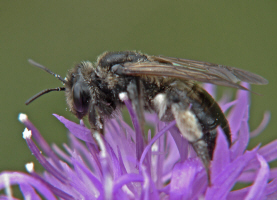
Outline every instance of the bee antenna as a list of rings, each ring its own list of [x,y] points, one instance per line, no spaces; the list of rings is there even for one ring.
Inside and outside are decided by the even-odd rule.
[[[57,88],[47,89],[40,92],[35,95],[26,101],[25,104],[27,105],[29,104],[36,99],[41,96],[52,91],[64,91],[65,89],[65,87],[59,87]]]
[[[65,85],[66,81],[67,80],[65,80],[59,75],[53,72],[44,66],[36,62],[31,59],[28,59],[28,62],[36,67],[37,67],[45,71],[54,76],[64,83]]]

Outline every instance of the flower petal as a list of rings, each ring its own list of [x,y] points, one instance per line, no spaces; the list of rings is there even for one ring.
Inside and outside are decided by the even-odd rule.
[[[247,152],[244,154],[240,156],[226,167],[217,177],[214,177],[214,179],[212,183],[212,186],[207,189],[206,195],[205,195],[207,200],[218,199],[225,199],[235,183],[236,183],[236,179],[239,177],[243,170],[247,165],[256,155],[257,150],[255,148],[254,150]]]
[[[138,161],[141,157],[144,147],[144,143],[143,134],[142,136],[143,131],[141,129],[139,121],[135,112],[132,107],[131,101],[129,100],[124,100],[125,105],[128,110],[134,127],[136,134],[136,142],[135,140],[136,146],[136,153],[137,159]]]
[[[195,159],[192,158],[187,160],[183,163],[177,163],[174,167],[172,171],[172,175],[170,185],[170,190],[169,197],[170,195],[170,200],[181,199],[188,199],[193,195],[192,192],[192,187],[196,176],[199,171],[203,169],[200,163]]]
[[[249,140],[249,133],[248,116],[248,105],[245,109],[244,115],[241,122],[239,132],[237,139],[234,140],[232,145],[231,148],[231,160],[233,160],[240,155],[242,155],[244,152],[248,144]]]
[[[249,92],[244,90],[238,90],[236,98],[237,100],[237,102],[230,112],[228,116],[228,119],[232,134],[232,139],[235,140],[237,139],[237,134],[240,128],[241,123],[243,118],[245,114],[245,110],[249,104]],[[241,85],[249,89],[249,84],[245,83],[244,83]]]
[[[24,114],[20,113],[18,118],[20,122],[21,122],[28,128],[26,129],[32,130],[32,136],[33,138],[44,153],[54,161],[55,165],[59,168],[61,168],[59,161],[60,160],[57,155],[56,155],[48,144],[42,136],[38,130],[28,118],[26,114]]]
[[[264,190],[265,190],[268,179],[269,173],[269,167],[267,163],[263,157],[258,154],[257,153],[257,158],[260,164],[260,169],[256,177],[256,179],[250,190],[245,198],[245,200],[258,199],[263,199],[264,195]]]
[[[47,199],[52,200],[56,200],[56,198],[52,192],[49,188],[38,180],[27,174],[19,172],[4,172],[0,174],[0,190],[5,189],[7,178],[9,182],[9,185],[19,184],[23,183],[24,184],[28,183],[34,188]]]
[[[214,178],[218,176],[225,168],[225,167],[229,165],[230,161],[230,152],[228,142],[225,135],[222,131],[221,128],[218,132],[216,142],[216,146],[213,155],[213,159],[211,163],[211,179],[213,183]]]
[[[35,189],[28,184],[25,184],[23,183],[19,185],[21,192],[25,200],[26,199],[35,199],[39,200],[41,199],[39,195],[36,193]]]
[[[274,200],[272,199],[277,199],[277,188],[276,190],[277,186],[277,178],[273,179],[270,183],[269,182],[266,188],[265,193],[267,196],[267,198],[271,200],[271,199]]]
[[[62,116],[56,115],[58,114],[53,114],[59,121],[63,123],[68,130],[76,137],[86,142],[91,142],[89,143],[95,144],[95,142],[93,138],[92,137],[91,131],[87,128],[79,124],[77,124],[67,119]]]
[[[273,141],[268,144],[264,146],[259,149],[258,153],[263,156],[266,160],[268,162],[272,162],[270,161],[276,160],[277,156],[277,140],[275,140]]]
[[[263,119],[259,126],[253,131],[250,134],[251,139],[252,137],[256,137],[258,135],[266,128],[270,120],[271,115],[269,111],[268,111],[264,113]]]

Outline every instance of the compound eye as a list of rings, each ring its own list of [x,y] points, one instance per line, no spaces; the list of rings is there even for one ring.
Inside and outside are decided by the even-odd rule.
[[[90,92],[88,87],[85,83],[77,82],[76,82],[73,87],[73,98],[74,106],[77,112],[77,117],[80,119],[88,112],[90,100]]]

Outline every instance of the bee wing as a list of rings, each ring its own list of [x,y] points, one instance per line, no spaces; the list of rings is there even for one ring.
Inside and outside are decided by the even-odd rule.
[[[176,78],[192,80],[220,85],[241,89],[248,90],[242,86],[237,83],[241,81],[247,82],[253,84],[266,84],[269,82],[267,80],[260,76],[247,71],[232,67],[220,65],[204,62],[185,59],[176,58],[160,56],[148,56],[150,62],[132,63],[125,63],[122,72],[123,74],[137,76],[145,75],[150,76],[159,76],[174,77]]]

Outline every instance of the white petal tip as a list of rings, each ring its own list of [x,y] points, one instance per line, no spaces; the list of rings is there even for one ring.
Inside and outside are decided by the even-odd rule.
[[[22,113],[21,112],[18,116],[18,120],[23,123],[27,121],[28,120],[28,116],[26,114]]]
[[[32,173],[34,170],[34,163],[32,162],[28,163],[27,164],[26,162],[25,167],[27,171],[27,172]]]
[[[29,130],[26,128],[25,128],[22,134],[23,134],[23,138],[26,139],[30,139],[32,135],[32,134],[31,130]]]
[[[129,95],[125,92],[123,92],[119,94],[119,98],[121,101],[125,101],[129,99],[128,96]]]

